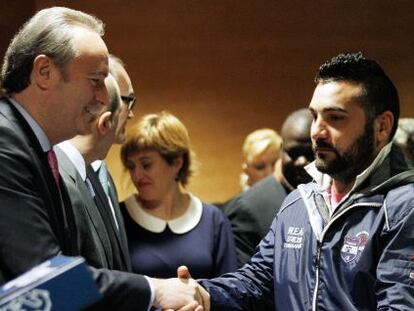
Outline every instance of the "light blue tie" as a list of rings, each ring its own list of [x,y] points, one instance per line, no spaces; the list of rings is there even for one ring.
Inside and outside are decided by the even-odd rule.
[[[87,176],[85,182],[88,189],[92,197],[95,198],[95,192],[93,188],[92,184],[89,178]]]
[[[115,223],[118,230],[119,230],[118,220],[117,220],[115,212],[113,205],[114,204],[112,201],[111,196],[109,192],[109,189],[108,172],[105,164],[102,160],[102,163],[98,173],[98,177],[103,188],[106,194],[107,198],[110,203],[110,206],[112,214],[114,218]]]
[[[109,195],[109,189],[108,176],[108,172],[106,166],[104,162],[102,162],[101,166],[98,173],[98,177],[103,188],[107,196]]]

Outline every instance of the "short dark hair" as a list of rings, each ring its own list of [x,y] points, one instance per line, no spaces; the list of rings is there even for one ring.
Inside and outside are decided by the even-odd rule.
[[[386,111],[391,111],[394,117],[394,122],[389,139],[391,141],[397,129],[400,112],[398,91],[393,83],[378,63],[374,60],[365,58],[361,52],[355,53],[342,53],[325,62],[319,69],[315,78],[317,84],[322,83],[340,81],[352,81],[361,85],[364,91],[360,99],[360,104],[366,114],[367,120],[372,120],[377,116]]]
[[[13,38],[5,54],[1,72],[2,88],[5,94],[18,93],[30,85],[30,77],[33,66],[34,59],[40,54],[44,54],[52,58],[56,66],[64,73],[64,69],[68,62],[75,57],[76,53],[73,43],[73,38],[72,27],[82,27],[94,31],[103,37],[104,31],[104,25],[102,21],[95,17],[83,12],[63,7],[52,7],[37,12],[30,20],[26,22]]]

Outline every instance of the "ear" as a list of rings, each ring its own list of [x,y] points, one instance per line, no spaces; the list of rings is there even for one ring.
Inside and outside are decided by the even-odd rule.
[[[176,170],[177,175],[178,173],[181,169],[183,165],[183,156],[180,156],[175,159],[174,158],[174,162],[173,164]]]
[[[393,125],[395,120],[393,115],[391,111],[386,111],[376,117],[374,121],[374,128],[376,137],[377,147],[382,146],[388,143]]]
[[[97,127],[97,131],[102,135],[104,135],[112,128],[113,124],[112,117],[112,113],[109,111],[107,111],[103,113],[98,117]]]
[[[33,62],[32,75],[33,82],[42,90],[46,90],[50,88],[51,85],[56,77],[57,73],[57,69],[50,58],[43,54],[36,56]]]
[[[242,172],[246,174],[247,176],[248,174],[248,166],[244,161],[241,166],[242,170]]]

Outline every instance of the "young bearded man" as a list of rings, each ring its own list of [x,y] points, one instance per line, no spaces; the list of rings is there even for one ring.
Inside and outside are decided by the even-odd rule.
[[[209,293],[213,310],[384,310],[412,310],[414,303],[413,287],[414,279],[413,241],[414,235],[414,172],[408,170],[402,154],[391,143],[397,127],[399,116],[399,103],[397,91],[392,82],[376,62],[366,58],[360,53],[341,54],[322,65],[316,77],[316,88],[309,106],[312,117],[311,137],[316,160],[306,168],[315,181],[304,185],[299,185],[297,190],[287,196],[267,235],[259,245],[258,251],[242,269],[216,279],[199,281]],[[184,277],[186,271],[182,268],[180,276]],[[209,302],[207,292],[204,299]]]

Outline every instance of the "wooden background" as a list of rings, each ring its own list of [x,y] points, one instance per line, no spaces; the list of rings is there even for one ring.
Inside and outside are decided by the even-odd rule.
[[[360,50],[380,63],[399,89],[403,116],[414,117],[414,1],[406,0],[382,1],[331,0],[327,1],[225,0],[153,0],[137,1],[105,0],[49,1],[6,0],[1,2],[0,34],[0,51],[2,55],[14,33],[26,19],[39,9],[55,5],[66,6],[94,14],[106,23],[105,40],[111,52],[119,56],[125,61],[139,99],[134,112],[137,119],[146,113],[168,110],[181,119],[189,130],[193,145],[201,165],[197,176],[191,178],[189,189],[204,200],[212,202],[223,201],[239,191],[238,178],[240,172],[241,148],[244,137],[253,130],[262,127],[269,127],[279,130],[284,118],[293,110],[308,105],[314,87],[313,76],[321,63],[340,52]],[[133,190],[119,160],[119,147],[112,147],[107,160],[118,187],[121,200]]]

